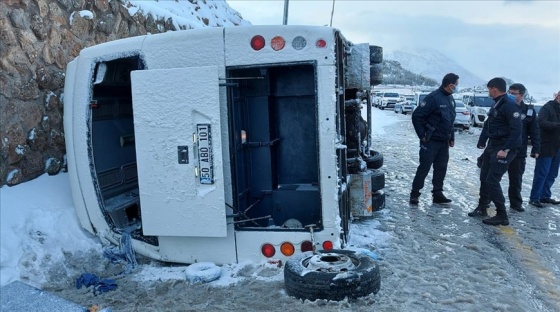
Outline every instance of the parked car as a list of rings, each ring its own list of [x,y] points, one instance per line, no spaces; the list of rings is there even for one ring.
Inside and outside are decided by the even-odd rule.
[[[383,92],[374,92],[376,93],[372,93],[372,98],[371,102],[373,107],[378,107],[382,96],[383,94]]]
[[[400,101],[396,103],[394,108],[394,112],[397,113],[405,114],[410,113],[413,111],[415,104],[414,96],[412,95],[408,95],[403,97]]]
[[[379,108],[383,110],[383,109],[388,108],[394,108],[395,104],[399,101],[400,97],[398,93],[394,92],[384,92],[382,96],[379,104]]]
[[[478,126],[482,126],[487,117],[487,115],[490,109],[495,103],[493,99],[489,97],[486,92],[473,92],[463,95],[463,102],[467,107],[470,112],[471,116],[471,126],[475,127]]]
[[[419,105],[430,92],[422,91],[418,91],[420,92],[415,92],[414,97],[414,105],[413,110]]]
[[[455,127],[460,129],[467,130],[470,128],[471,116],[470,112],[462,101],[458,100],[455,100],[455,106],[456,116],[454,124]]]

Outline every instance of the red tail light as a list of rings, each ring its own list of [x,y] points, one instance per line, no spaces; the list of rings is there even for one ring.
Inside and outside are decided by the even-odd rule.
[[[322,39],[318,39],[316,42],[316,47],[320,48],[324,48],[328,45],[327,44],[326,40]]]
[[[325,241],[322,245],[323,249],[325,250],[329,250],[333,249],[333,243],[330,241]]]
[[[470,115],[470,112],[469,111],[465,111],[461,113],[464,115]]]
[[[257,51],[261,50],[265,45],[265,41],[264,37],[260,35],[256,35],[251,39],[251,43],[250,43],[252,48]]]
[[[282,50],[285,46],[285,40],[281,36],[277,36],[271,39],[271,46],[273,50],[277,51]]]
[[[312,242],[308,241],[304,241],[301,245],[301,251],[304,252],[309,251],[313,251],[313,246]]]
[[[262,254],[266,257],[269,258],[275,255],[275,249],[273,245],[269,244],[264,244],[261,249]]]

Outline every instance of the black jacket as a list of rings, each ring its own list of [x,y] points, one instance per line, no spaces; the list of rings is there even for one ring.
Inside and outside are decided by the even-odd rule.
[[[538,117],[538,121],[540,130],[541,146],[540,157],[554,157],[560,148],[560,103],[552,100],[546,103],[539,112]]]
[[[450,141],[454,141],[454,121],[456,116],[455,107],[455,102],[452,95],[441,87],[426,96],[422,102],[418,103],[418,107],[413,111],[411,119],[417,135],[420,139],[426,138],[429,140]]]
[[[531,154],[540,154],[540,134],[536,111],[534,110],[533,105],[527,105],[522,101],[520,106],[522,123],[523,124],[522,135],[522,145],[517,156],[521,158],[526,158],[527,154],[528,146],[528,141],[530,137],[532,147]]]
[[[500,150],[506,150],[519,149],[522,145],[521,141],[522,125],[520,109],[516,102],[510,98],[505,94],[504,94],[494,99],[496,103],[490,110],[488,114],[488,118],[485,122],[478,142],[478,146],[486,146],[486,140],[490,140],[489,145]]]

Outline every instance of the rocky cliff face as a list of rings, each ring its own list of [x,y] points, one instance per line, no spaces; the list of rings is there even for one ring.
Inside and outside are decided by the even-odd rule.
[[[172,20],[143,15],[141,11],[131,16],[127,7],[131,5],[125,0],[2,0],[0,5],[0,75],[0,186],[13,185],[30,180],[44,173],[57,174],[64,165],[65,150],[63,126],[63,106],[62,102],[64,79],[66,64],[79,54],[80,50],[89,46],[117,39],[150,33],[154,34],[171,30],[178,30]],[[218,26],[225,23],[235,24],[236,21],[213,21],[206,18],[198,18],[201,26]],[[189,0],[195,13],[202,6],[213,6],[212,2]]]

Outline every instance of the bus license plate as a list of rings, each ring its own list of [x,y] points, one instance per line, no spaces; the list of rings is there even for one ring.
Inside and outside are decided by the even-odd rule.
[[[213,184],[213,168],[212,145],[212,140],[211,133],[210,124],[197,124],[198,152],[199,176],[201,184]]]

